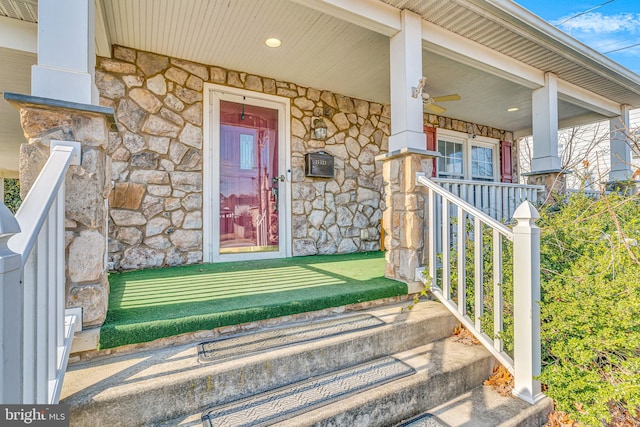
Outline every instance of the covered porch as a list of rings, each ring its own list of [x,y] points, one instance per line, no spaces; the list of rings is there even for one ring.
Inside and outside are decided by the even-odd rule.
[[[34,13],[6,27],[14,35],[24,30],[33,38],[8,38],[4,49],[17,50],[25,70],[30,58],[35,66],[14,81],[30,78],[30,96],[4,94],[20,112],[5,110],[7,120],[23,125],[0,142],[13,155],[3,156],[4,170],[19,171],[25,194],[58,140],[78,142],[72,155],[79,164],[70,169],[67,192],[57,202],[56,249],[66,257],[57,260],[56,285],[61,290],[63,306],[80,308],[85,329],[99,328],[108,316],[108,270],[129,270],[256,258],[269,259],[268,263],[297,256],[378,250],[380,218],[385,236],[385,276],[408,284],[412,292],[423,287],[417,269],[436,267],[437,251],[433,238],[437,225],[449,226],[449,212],[442,207],[440,225],[424,190],[417,189],[419,176],[436,178],[492,209],[499,221],[510,217],[494,210],[514,204],[509,193],[522,190],[519,200],[533,200],[538,188],[519,185],[516,138],[534,134],[534,155],[530,180],[550,191],[560,182],[565,171],[559,170],[557,128],[610,119],[612,180],[630,178],[629,151],[624,132],[630,106],[640,106],[640,84],[638,77],[566,36],[513,2],[501,0],[460,2],[429,0],[418,2],[359,0],[191,2],[185,1],[67,0],[65,5],[12,0]],[[279,221],[267,243],[252,245],[269,251],[225,252],[222,238],[230,234],[249,240],[260,233],[239,223],[219,223],[231,198],[221,190],[221,134],[223,102],[235,103],[243,120],[246,106],[272,108],[279,123],[255,141],[280,138],[277,171],[255,175],[261,195],[257,201],[233,204],[234,216],[260,209],[280,212]],[[336,160],[332,176],[309,175],[305,155],[324,151]],[[242,170],[261,169],[257,152],[238,158]],[[279,38],[279,48],[265,46],[265,38]],[[460,202],[449,197],[442,206]]]

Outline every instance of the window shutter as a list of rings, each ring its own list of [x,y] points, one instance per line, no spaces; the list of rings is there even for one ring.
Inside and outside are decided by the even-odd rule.
[[[513,181],[512,149],[512,143],[508,141],[500,141],[500,156],[501,178],[501,182],[512,183]]]
[[[437,151],[436,127],[424,126],[424,132],[426,135],[426,151]],[[432,173],[432,177],[437,177],[437,158],[435,158],[431,161],[433,162]]]

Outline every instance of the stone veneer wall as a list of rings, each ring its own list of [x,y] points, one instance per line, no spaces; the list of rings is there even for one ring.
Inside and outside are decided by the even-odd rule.
[[[203,261],[202,198],[203,91],[205,81],[285,97],[291,99],[291,180],[292,202],[291,223],[293,256],[379,250],[379,223],[384,209],[382,163],[374,160],[375,156],[387,151],[390,131],[390,110],[388,106],[233,70],[200,64],[115,45],[113,59],[97,58],[96,83],[100,91],[102,105],[114,108],[120,131],[110,133],[108,153],[111,157],[114,187],[110,197],[109,260],[111,269],[132,269],[197,263]],[[425,113],[424,123],[432,126],[512,141],[513,137],[509,132]],[[304,156],[306,152],[325,151],[335,156],[335,179],[308,178],[304,172]],[[324,141],[311,139],[311,122],[313,117],[323,117],[328,127],[328,138]],[[514,170],[517,158],[514,145]]]
[[[110,134],[108,152],[112,159],[112,178],[114,186],[110,199],[110,228],[109,257],[112,269],[131,269],[196,263],[203,261],[202,196],[203,91],[205,81],[291,98],[291,179],[292,203],[291,222],[293,255],[344,253],[379,249],[379,223],[383,208],[381,163],[374,160],[375,156],[387,150],[390,127],[389,107],[383,105],[245,73],[191,62],[115,45],[113,59],[97,58],[96,83],[100,91],[102,105],[114,108],[120,130]],[[323,150],[335,156],[335,179],[307,178],[304,172],[304,153]],[[328,127],[328,138],[324,141],[310,139],[311,119],[317,116],[323,117]]]

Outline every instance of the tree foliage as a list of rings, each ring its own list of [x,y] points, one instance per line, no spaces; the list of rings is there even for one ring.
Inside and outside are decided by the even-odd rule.
[[[637,197],[626,197],[611,195],[594,200],[577,193],[565,203],[543,209],[538,223],[541,227],[542,298],[541,305],[543,351],[543,368],[540,380],[548,386],[547,394],[556,401],[558,409],[571,414],[573,419],[587,425],[598,426],[611,420],[611,407],[624,408],[635,417],[640,409],[640,267],[640,250],[638,243],[640,236],[640,207]]]
[[[9,209],[15,214],[20,206],[22,201],[20,197],[20,183],[18,179],[4,179],[4,202]]]
[[[566,199],[558,197],[559,203],[541,207],[541,219],[537,222],[541,229],[541,305],[543,364],[541,380],[548,387],[546,394],[556,401],[558,410],[568,413],[571,418],[587,426],[622,425],[626,424],[606,424],[623,414],[640,419],[640,279],[640,204],[637,196],[606,195],[596,201],[579,192]],[[500,335],[506,353],[513,355],[513,244],[505,241],[502,246],[503,278],[500,288],[503,295],[503,331]],[[483,303],[482,330],[493,337],[493,247],[490,230],[482,229],[483,275],[482,279]],[[474,319],[474,262],[466,262],[465,267],[465,308],[470,317]],[[450,255],[450,283],[452,300],[458,304],[458,249],[453,245]],[[465,259],[474,260],[474,246],[471,221],[467,220]],[[442,289],[442,270],[438,270],[436,281]]]

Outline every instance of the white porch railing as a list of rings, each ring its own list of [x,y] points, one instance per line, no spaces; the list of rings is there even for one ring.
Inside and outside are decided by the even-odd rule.
[[[534,204],[538,201],[539,193],[545,191],[545,187],[540,185],[528,185],[496,182],[492,182],[452,179],[433,178],[432,181],[438,183],[449,192],[474,206],[493,218],[501,222],[505,222],[513,217],[515,210],[522,202],[526,200]]]
[[[256,223],[256,232],[257,246],[267,246],[268,242],[267,229],[267,214],[265,211],[258,219]]]
[[[75,328],[81,327],[81,316],[78,309],[65,311],[65,232],[64,227],[65,205],[65,176],[70,164],[80,164],[80,142],[52,141],[50,156],[14,218],[4,203],[0,203],[0,295],[2,299],[0,309],[2,346],[0,350],[0,402],[4,404],[53,404],[58,402]]]
[[[515,211],[514,218],[518,223],[511,229],[466,201],[446,190],[438,183],[418,173],[417,182],[428,188],[428,201],[425,214],[428,230],[427,267],[429,276],[425,281],[433,293],[458,319],[515,377],[514,395],[532,404],[543,397],[540,384],[534,377],[540,375],[541,365],[540,320],[540,231],[535,222],[539,215],[531,203],[525,200]],[[513,358],[504,351],[503,268],[503,238],[513,243],[513,341]],[[492,327],[484,331],[482,317],[493,311]],[[484,265],[486,260],[491,266],[492,279],[489,284],[485,283]],[[467,271],[473,272],[472,285],[467,285]],[[493,294],[492,300],[485,299],[485,289],[490,289]],[[467,240],[473,243],[472,256],[467,251]],[[491,248],[491,259],[484,260],[487,247]],[[451,274],[457,275],[457,282],[451,283]],[[467,302],[467,295],[473,296],[473,301]],[[456,295],[452,295],[452,288],[456,288]],[[452,260],[452,251],[458,253]],[[473,308],[469,314],[468,305]],[[489,237],[484,231],[491,232]]]
[[[603,197],[603,195],[608,195],[612,193],[612,191],[606,190],[604,192],[602,191],[587,189],[566,189],[565,191],[567,198],[573,194],[581,193],[588,197],[592,199],[599,199]]]

